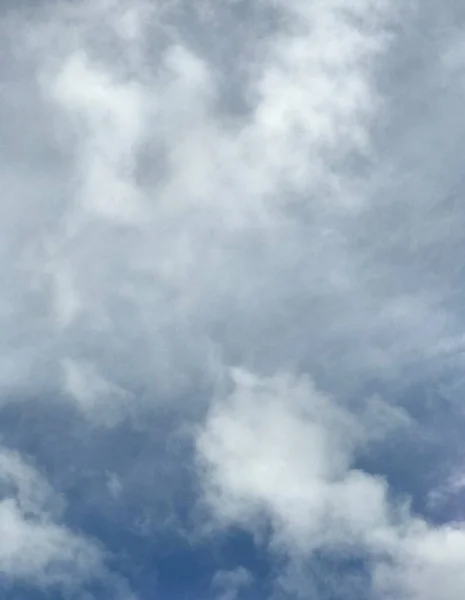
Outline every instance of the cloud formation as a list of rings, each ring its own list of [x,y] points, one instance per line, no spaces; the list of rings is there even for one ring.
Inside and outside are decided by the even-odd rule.
[[[27,462],[15,452],[2,448],[0,452],[0,532],[1,536],[0,559],[0,571],[3,579],[6,575],[11,584],[19,583],[51,591],[57,590],[66,597],[81,597],[80,592],[96,583],[100,583],[118,598],[130,600],[133,596],[125,587],[124,583],[110,573],[105,565],[107,557],[100,544],[72,531],[61,522],[64,508],[63,499],[57,496],[41,475]]]
[[[452,507],[461,497],[464,318],[462,173],[463,135],[463,15],[457,2],[398,5],[390,0],[283,0],[202,2],[89,0],[23,2],[0,9],[0,181],[3,192],[0,204],[0,331],[1,454],[0,569],[9,581],[23,580],[39,588],[57,585],[76,595],[98,580],[123,596],[152,594],[140,584],[140,546],[163,596],[162,556],[173,546],[189,546],[195,555],[207,538],[212,547],[236,528],[255,536],[255,553],[271,564],[266,575],[240,557],[207,567],[205,593],[229,600],[255,593],[288,597],[357,597],[456,600],[465,592],[462,512]]]
[[[235,388],[223,404],[213,409],[199,438],[199,449],[208,501],[222,527],[238,523],[253,530],[265,526],[264,519],[271,520],[271,534],[266,542],[272,552],[283,553],[290,562],[290,569],[320,552],[341,562],[352,558],[369,562],[374,597],[437,598],[439,594],[455,600],[463,593],[465,532],[461,523],[433,527],[420,517],[413,514],[405,498],[393,498],[384,479],[356,468],[357,456],[372,436],[371,422],[362,415],[358,419],[316,390],[310,381],[281,377],[263,380],[242,372],[234,374]],[[284,586],[287,592],[306,596],[309,580],[305,578],[296,589],[289,573],[278,577],[278,584]]]

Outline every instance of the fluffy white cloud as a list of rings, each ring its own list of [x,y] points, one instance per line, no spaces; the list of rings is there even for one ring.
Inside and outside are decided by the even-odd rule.
[[[383,482],[351,468],[356,450],[368,437],[362,414],[359,419],[316,390],[310,381],[283,376],[265,380],[240,372],[235,377],[235,389],[226,402],[213,409],[198,443],[199,450],[207,465],[207,497],[215,507],[215,511],[222,519],[245,521],[256,518],[262,510],[270,508],[279,536],[289,537],[304,550],[320,546],[327,538],[344,544],[345,535],[361,535],[386,518]]]
[[[331,556],[352,556],[367,561],[371,570],[374,597],[427,599],[440,597],[457,600],[465,590],[465,528],[460,524],[435,527],[411,512],[408,503],[392,494],[383,478],[357,469],[356,460],[366,448],[365,443],[372,437],[370,420],[364,415],[353,414],[316,390],[309,380],[282,376],[266,379],[240,372],[234,374],[234,389],[226,399],[212,410],[198,438],[200,466],[205,488],[205,498],[220,526],[239,524],[254,531],[266,517],[271,523],[270,548],[287,556],[291,562],[310,561],[319,551]],[[311,581],[310,576],[301,585],[300,594]]]

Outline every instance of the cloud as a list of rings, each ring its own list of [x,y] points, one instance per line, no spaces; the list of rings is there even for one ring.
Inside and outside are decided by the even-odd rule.
[[[437,242],[431,241],[427,204],[409,210],[410,230],[401,216],[404,204],[394,188],[386,197],[386,169],[401,169],[390,154],[380,168],[382,150],[377,147],[376,124],[389,119],[390,106],[377,87],[377,78],[394,44],[395,25],[400,17],[389,3],[359,1],[348,10],[341,4],[264,3],[251,18],[250,28],[268,22],[267,34],[255,41],[251,57],[237,37],[244,21],[238,6],[222,2],[214,12],[214,27],[231,31],[223,55],[233,66],[238,100],[234,110],[223,96],[229,73],[216,64],[213,47],[199,43],[202,20],[194,10],[191,27],[199,36],[183,38],[185,11],[167,3],[161,11],[150,11],[147,4],[80,3],[54,11],[49,3],[32,14],[35,27],[17,17],[24,49],[7,37],[5,52],[15,55],[30,78],[17,71],[11,83],[12,94],[35,98],[28,138],[11,101],[17,150],[22,156],[32,148],[41,170],[28,170],[28,188],[16,190],[24,177],[8,155],[4,160],[5,186],[28,208],[27,248],[8,267],[12,298],[7,301],[10,336],[26,326],[35,344],[17,344],[17,369],[28,370],[29,379],[54,388],[63,389],[63,360],[91,362],[99,377],[131,396],[136,381],[154,396],[177,396],[198,385],[215,385],[226,365],[237,362],[268,373],[285,366],[307,367],[326,386],[348,389],[349,381],[394,380],[413,367],[439,361],[464,345],[455,311],[448,305],[449,289],[439,265],[428,264],[434,284],[417,267],[418,253],[399,265],[395,255],[411,247],[412,234],[419,249],[449,238],[455,213],[444,207],[435,221]],[[18,244],[17,222],[24,224],[23,214],[7,209],[5,239]]]
[[[220,570],[216,572],[212,580],[212,587],[217,590],[219,590],[218,598],[222,600],[235,600],[239,594],[242,588],[246,588],[253,582],[253,576],[248,570],[243,567],[238,567],[235,569],[230,571]]]
[[[0,556],[0,572],[11,583],[17,582],[45,589],[57,589],[66,594],[75,594],[95,582],[100,582],[112,589],[117,596],[123,598],[134,598],[117,576],[110,573],[105,564],[107,557],[101,545],[71,530],[60,522],[64,507],[63,500],[55,494],[49,485],[37,471],[16,452],[0,448],[0,531],[1,535]]]
[[[445,463],[455,473],[462,426],[464,215],[461,203],[463,140],[463,22],[457,2],[398,5],[387,0],[235,2],[44,1],[0,10],[0,186],[0,269],[3,277],[0,298],[0,411],[10,417],[0,429],[19,453],[0,460],[5,491],[0,517],[10,540],[2,570],[41,585],[91,578],[106,567],[101,547],[75,531],[52,488],[68,496],[70,514],[91,534],[96,523],[112,523],[111,542],[136,531],[153,542],[160,530],[192,541],[198,532],[195,453],[186,438],[199,429],[200,480],[216,535],[236,523],[263,540],[271,526],[266,555],[278,559],[273,581],[283,594],[304,593],[312,581],[315,596],[329,592],[332,572],[351,582],[355,598],[369,591],[388,598],[457,598],[464,585],[460,576],[463,533],[460,524],[433,525],[422,515],[417,486],[427,487],[425,496],[460,494],[441,480]],[[247,561],[214,566],[213,589],[229,598],[246,591]],[[49,486],[19,456],[31,450],[38,465],[51,476]],[[453,522],[461,512],[443,501],[443,520]],[[412,491],[411,507],[402,494]]]
[[[326,535],[342,536],[339,542],[343,543],[346,534],[344,522],[358,531],[368,529],[385,513],[383,483],[351,468],[357,446],[369,436],[354,416],[317,391],[309,380],[294,380],[287,375],[264,380],[241,372],[235,375],[235,388],[228,400],[213,409],[198,442],[199,451],[207,465],[207,496],[221,519],[245,521],[270,508],[280,536],[292,538],[294,543],[309,549],[311,544],[321,545]],[[327,534],[330,525],[334,528],[334,534]],[[361,502],[364,497],[372,501]]]
[[[106,381],[93,371],[92,365],[80,364],[68,359],[63,362],[63,368],[66,381],[66,390],[84,413],[94,422],[111,427],[127,417],[130,413],[130,405],[133,399],[129,393]]]
[[[368,563],[372,576],[372,589],[375,597],[425,599],[441,597],[455,599],[463,595],[465,531],[461,523],[435,527],[413,513],[405,499],[395,497],[384,479],[356,468],[357,456],[370,436],[370,427],[361,414],[358,418],[316,390],[310,381],[286,376],[262,379],[243,372],[233,374],[234,388],[230,396],[212,410],[198,439],[198,450],[205,491],[205,500],[221,528],[239,524],[254,531],[266,517],[271,522],[271,533],[267,543],[271,552],[284,555],[289,562],[288,572],[279,576],[276,583],[291,592],[296,583],[288,574],[303,561],[311,565],[313,556],[353,557]],[[298,584],[297,593],[305,595],[305,586],[313,585],[311,569],[307,568],[308,575]]]

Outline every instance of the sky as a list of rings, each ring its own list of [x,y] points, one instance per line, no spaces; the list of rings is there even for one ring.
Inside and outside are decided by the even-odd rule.
[[[0,595],[6,600],[460,600],[465,597],[465,218],[463,157],[465,152],[465,6],[454,0],[2,0],[0,16]]]

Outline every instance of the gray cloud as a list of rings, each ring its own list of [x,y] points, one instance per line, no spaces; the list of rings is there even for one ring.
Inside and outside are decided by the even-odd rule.
[[[417,384],[441,389],[456,422],[462,423],[460,374],[464,357],[462,188],[463,18],[456,2],[413,4],[402,8],[383,0],[288,2],[152,3],[84,0],[70,4],[49,1],[5,8],[0,17],[1,94],[0,207],[1,330],[0,383],[2,407],[21,400],[76,413],[73,418],[100,451],[95,485],[86,492],[101,512],[106,492],[116,504],[141,502],[155,524],[161,515],[146,508],[162,501],[170,507],[170,489],[194,484],[194,464],[181,465],[176,451],[200,420],[200,453],[213,470],[217,494],[210,507],[224,525],[236,520],[253,530],[257,502],[274,521],[274,537],[289,555],[286,585],[318,549],[354,542],[361,551],[374,554],[373,581],[379,593],[427,598],[439,595],[427,573],[452,582],[442,595],[456,599],[463,587],[455,552],[463,547],[461,528],[435,527],[390,499],[389,483],[355,467],[356,457],[401,426],[425,445],[434,425],[415,421],[407,391]],[[252,392],[244,402],[232,402],[230,371],[237,364],[256,381],[273,382],[265,396]],[[141,455],[115,463],[113,447],[125,444],[118,427],[140,433]],[[80,545],[70,530],[47,524],[48,548]],[[72,445],[76,467],[91,462],[83,443]],[[5,505],[10,521],[25,531],[21,507]],[[303,374],[294,379],[273,379],[275,372]],[[450,453],[450,439],[439,442],[441,456]],[[45,561],[23,575],[46,570]],[[296,387],[301,398],[297,410],[292,399]],[[201,480],[210,494],[212,480]],[[372,400],[373,387],[383,399]],[[152,467],[159,457],[166,467]]]

